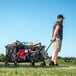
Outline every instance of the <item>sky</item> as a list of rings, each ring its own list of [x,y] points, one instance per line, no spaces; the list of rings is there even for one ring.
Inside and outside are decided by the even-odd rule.
[[[6,52],[5,46],[10,43],[15,42],[16,40],[27,42],[31,42],[36,43],[41,42],[43,46],[44,45],[46,46],[45,49],[47,48],[49,44],[52,37],[53,26],[54,24],[57,20],[57,15],[62,14],[66,18],[63,23],[64,28],[63,29],[64,33],[63,31],[63,39],[61,52],[59,52],[59,56],[66,57],[76,57],[76,27],[76,0],[0,0],[0,54],[3,53],[5,54]],[[48,51],[49,56],[51,56],[53,51],[53,44]]]

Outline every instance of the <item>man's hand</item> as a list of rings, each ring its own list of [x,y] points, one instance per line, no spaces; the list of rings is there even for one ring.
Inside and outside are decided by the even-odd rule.
[[[53,43],[56,39],[56,37],[53,37],[52,40]]]

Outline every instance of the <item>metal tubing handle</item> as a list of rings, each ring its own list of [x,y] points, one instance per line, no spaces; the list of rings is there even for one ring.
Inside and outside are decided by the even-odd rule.
[[[46,51],[47,52],[53,42],[51,39],[51,42],[47,48]]]

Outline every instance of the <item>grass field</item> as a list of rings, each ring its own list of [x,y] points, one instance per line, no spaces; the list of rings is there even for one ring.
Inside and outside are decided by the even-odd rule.
[[[12,63],[10,67],[6,67],[4,63],[2,62],[0,62],[0,76],[76,76],[76,62],[67,62],[69,63],[65,62],[63,61],[65,60],[60,60],[59,58],[58,63],[60,63],[58,67],[51,67],[48,65],[49,61],[50,60],[45,61],[47,62],[47,66],[43,67],[40,67],[40,63],[39,62],[35,64],[37,65],[35,67],[31,67],[30,64],[31,63],[20,63],[18,68],[15,68],[13,64]]]

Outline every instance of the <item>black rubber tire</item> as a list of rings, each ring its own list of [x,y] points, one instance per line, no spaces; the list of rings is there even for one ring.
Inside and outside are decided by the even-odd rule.
[[[34,64],[36,63],[32,62],[31,61],[30,66],[34,66],[33,67],[36,65]]]
[[[5,64],[6,67],[10,67],[10,64],[6,63]]]
[[[41,63],[40,66],[42,67],[46,66],[46,63]]]
[[[15,63],[14,62],[15,67],[19,67],[19,64]]]

